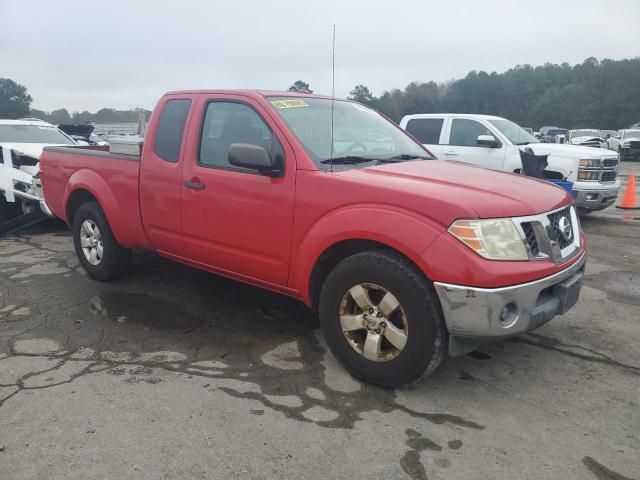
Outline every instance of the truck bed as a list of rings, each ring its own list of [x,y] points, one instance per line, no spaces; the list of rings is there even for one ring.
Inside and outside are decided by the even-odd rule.
[[[82,193],[74,192],[74,195],[88,194],[96,198],[104,209],[117,240],[124,246],[143,246],[147,243],[142,224],[140,212],[138,189],[140,162],[140,156],[109,153],[106,147],[45,147],[40,160],[42,183],[47,202],[54,215],[72,225],[73,221],[72,214],[68,211],[73,202],[68,193],[79,188]]]

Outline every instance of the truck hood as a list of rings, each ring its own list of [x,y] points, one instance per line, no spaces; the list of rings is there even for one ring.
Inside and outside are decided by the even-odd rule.
[[[542,143],[533,143],[526,146],[531,148],[536,155],[555,155],[579,159],[586,158],[600,158],[605,155],[608,156],[615,156],[615,153],[609,151],[604,149],[599,150],[592,147],[566,144]]]
[[[574,145],[578,145],[584,142],[589,142],[596,141],[602,143],[605,141],[603,138],[595,136],[577,136],[579,137],[574,137],[570,140]]]
[[[531,215],[549,211],[570,203],[572,199],[564,190],[548,182],[510,173],[486,169],[463,163],[435,160],[411,161],[350,170],[341,173],[355,177],[371,185],[376,185],[381,192],[392,188],[398,191],[398,197],[405,193],[424,197],[424,202],[420,201],[416,209],[444,225],[448,225],[457,218],[493,218]]]

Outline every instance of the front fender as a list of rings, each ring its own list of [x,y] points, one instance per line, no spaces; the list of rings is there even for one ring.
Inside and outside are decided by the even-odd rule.
[[[379,204],[360,204],[335,210],[319,218],[304,235],[292,261],[291,287],[297,290],[302,298],[307,304],[311,303],[309,288],[313,268],[323,252],[339,242],[350,240],[368,240],[383,244],[401,253],[410,259],[428,276],[430,269],[422,254],[445,228],[437,223],[412,211],[395,208]]]
[[[79,169],[72,174],[67,182],[63,198],[64,199],[65,219],[67,216],[67,210],[71,196],[76,191],[82,189],[91,193],[97,200],[105,214],[110,227],[118,243],[123,246],[128,246],[132,244],[133,240],[130,236],[122,217],[122,211],[111,189],[103,178],[93,170],[85,169]],[[67,222],[70,226],[74,219],[67,218]]]

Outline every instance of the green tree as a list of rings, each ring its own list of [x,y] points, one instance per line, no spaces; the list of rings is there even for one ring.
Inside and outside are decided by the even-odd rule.
[[[361,103],[368,105],[372,105],[374,100],[373,94],[370,91],[367,86],[361,84],[355,86],[349,93],[348,99]]]
[[[48,119],[50,123],[54,124],[71,123],[71,114],[64,108],[54,110],[49,114]]]
[[[305,91],[303,92],[313,93],[313,92],[310,88],[309,84],[301,80],[296,80],[288,89],[288,91],[292,92]]]
[[[27,88],[7,78],[0,78],[0,118],[15,119],[28,116],[30,109],[30,105],[32,101],[32,97],[27,92]]]

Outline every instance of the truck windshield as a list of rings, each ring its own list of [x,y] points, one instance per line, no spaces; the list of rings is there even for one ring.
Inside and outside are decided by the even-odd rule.
[[[514,122],[504,119],[497,119],[488,121],[495,127],[514,145],[525,145],[531,143],[540,143],[536,138]]]
[[[323,170],[329,168],[328,163],[341,159],[352,168],[357,165],[366,166],[368,162],[401,161],[433,158],[425,149],[391,122],[370,108],[350,101],[338,100],[333,101],[333,148],[332,152],[331,133],[332,100],[327,99],[285,96],[287,97],[269,97],[268,101],[301,143],[316,165]]]
[[[59,144],[74,144],[74,142],[56,128],[54,127],[35,125],[0,125],[0,142],[17,143]]]

